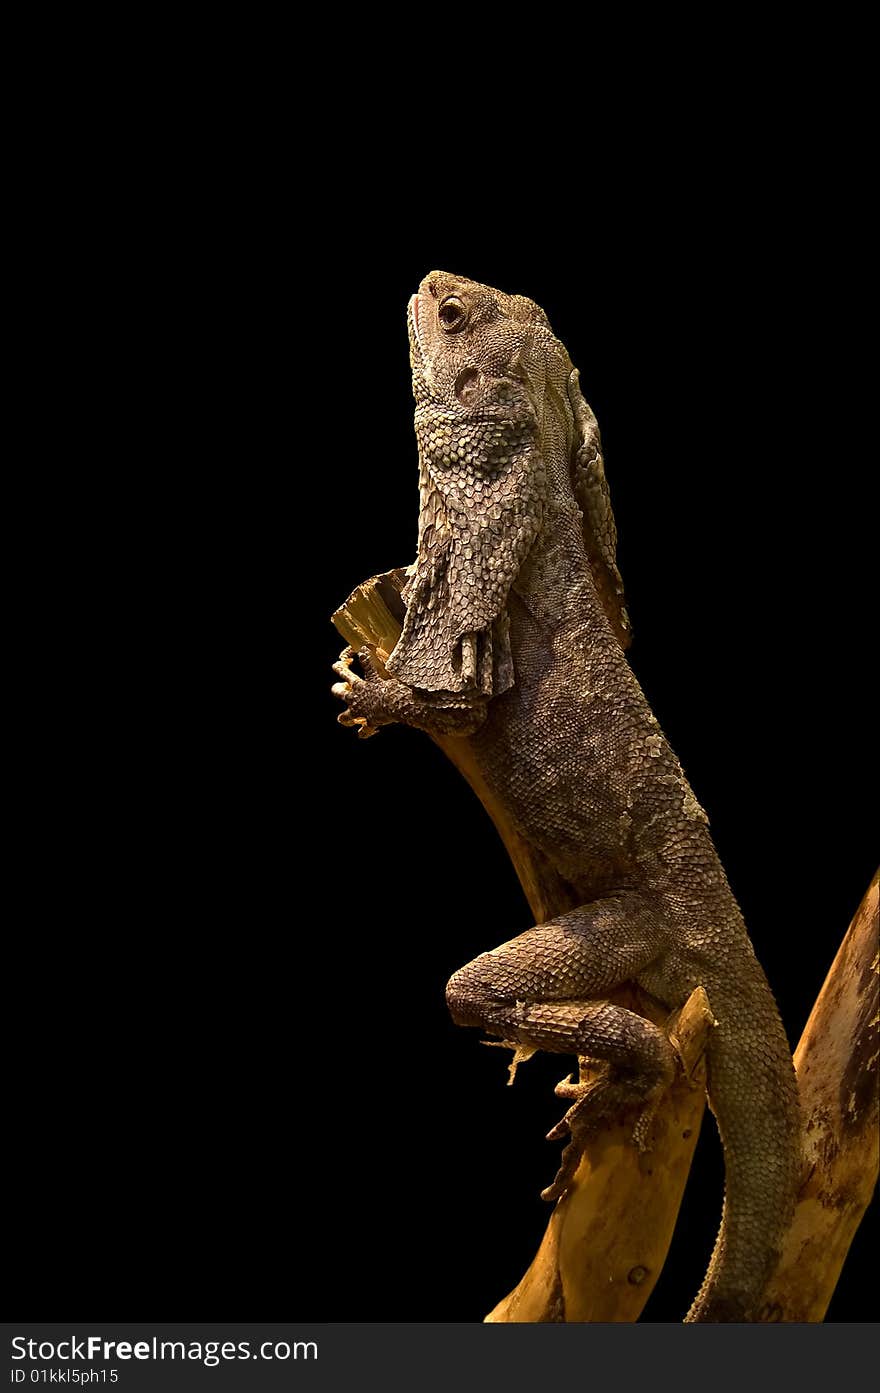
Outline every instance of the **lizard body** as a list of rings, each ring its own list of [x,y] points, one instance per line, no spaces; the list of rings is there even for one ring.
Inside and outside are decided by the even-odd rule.
[[[365,679],[338,664],[344,723],[402,721],[437,735],[466,737],[486,784],[554,887],[554,903],[571,907],[466,964],[447,984],[452,1017],[515,1044],[606,1061],[600,1081],[568,1088],[574,1102],[563,1123],[573,1138],[548,1198],[565,1193],[584,1136],[624,1105],[641,1106],[634,1140],[644,1145],[652,1111],[673,1074],[674,1052],[663,1030],[606,998],[632,981],[671,1010],[684,1004],[695,986],[704,986],[717,1021],[708,1049],[708,1093],[724,1144],[726,1184],[722,1226],[707,1275],[687,1320],[754,1320],[794,1204],[800,1159],[798,1092],[785,1032],[708,831],[707,821],[624,656],[630,628],[615,558],[616,537],[595,419],[580,392],[577,373],[537,304],[446,273],[431,272],[409,304],[409,328],[420,464],[419,554],[406,588],[404,628],[380,678],[364,652]]]

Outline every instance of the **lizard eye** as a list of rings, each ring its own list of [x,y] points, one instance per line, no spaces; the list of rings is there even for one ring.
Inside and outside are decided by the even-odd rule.
[[[457,332],[464,327],[467,316],[466,309],[462,301],[456,297],[450,295],[440,306],[438,310],[438,316],[444,329],[448,332]]]

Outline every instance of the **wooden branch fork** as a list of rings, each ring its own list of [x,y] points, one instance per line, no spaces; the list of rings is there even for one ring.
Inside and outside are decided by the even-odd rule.
[[[518,1285],[486,1317],[487,1322],[632,1322],[640,1315],[666,1259],[705,1108],[705,1067],[702,1057],[714,1020],[702,987],[671,1018],[633,985],[612,994],[609,999],[645,1015],[668,1032],[681,1065],[653,1120],[650,1151],[640,1152],[632,1142],[633,1114],[625,1114],[588,1143],[571,1185],[556,1204],[536,1256]],[[794,1055],[805,1125],[804,1170],[798,1203],[762,1313],[765,1321],[819,1322],[823,1319],[853,1237],[877,1182],[880,1146],[878,1084],[880,1045],[880,947],[878,943],[878,877],[876,873],[831,967]],[[380,675],[401,631],[404,607],[400,594],[407,573],[399,569],[365,581],[333,616],[335,626],[355,651],[366,646]],[[480,775],[467,739],[446,737],[435,740],[481,798],[508,851],[538,924],[571,907],[553,903],[536,875],[529,848],[520,840]],[[589,1077],[590,1061],[581,1061],[581,1078]]]

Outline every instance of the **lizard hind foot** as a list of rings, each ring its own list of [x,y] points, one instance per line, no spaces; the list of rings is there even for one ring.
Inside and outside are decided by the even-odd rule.
[[[558,1084],[554,1090],[557,1096],[572,1100],[572,1105],[547,1135],[547,1140],[554,1141],[569,1138],[561,1157],[559,1170],[551,1185],[542,1192],[542,1198],[549,1201],[560,1198],[571,1185],[588,1143],[605,1127],[618,1120],[625,1111],[631,1111],[638,1100],[640,1105],[630,1138],[640,1152],[649,1151],[651,1126],[665,1088],[662,1084],[651,1091],[646,1098],[643,1090],[636,1100],[632,1081],[619,1077],[617,1072],[605,1064],[597,1077],[594,1068],[590,1075],[574,1083],[569,1075]]]
[[[583,1079],[575,1084],[569,1075],[554,1088],[556,1096],[574,1100],[559,1122],[547,1134],[547,1140],[554,1141],[569,1137],[561,1157],[559,1169],[552,1183],[540,1193],[543,1200],[552,1201],[561,1197],[572,1183],[588,1142],[597,1133],[607,1116],[607,1079],[603,1076]]]

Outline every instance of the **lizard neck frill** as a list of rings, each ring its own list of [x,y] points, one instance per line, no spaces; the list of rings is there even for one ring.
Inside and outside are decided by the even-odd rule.
[[[546,635],[558,635],[558,641],[564,644],[571,633],[577,631],[581,639],[603,654],[609,644],[619,647],[600,599],[584,547],[581,512],[572,501],[554,498],[545,504],[541,531],[519,571],[512,588]]]
[[[468,420],[427,405],[417,408],[416,425],[420,459],[420,511],[417,566],[403,594],[407,607],[402,634],[386,666],[390,674],[422,691],[472,692],[486,696],[499,695],[514,683],[506,602],[510,589],[540,529],[547,492],[547,475],[536,437],[534,417],[524,412]]]

